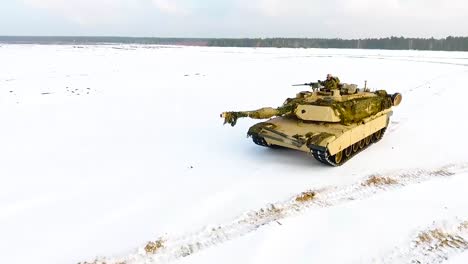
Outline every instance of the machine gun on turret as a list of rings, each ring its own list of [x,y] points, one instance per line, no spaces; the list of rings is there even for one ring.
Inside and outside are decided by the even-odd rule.
[[[318,82],[312,82],[308,83],[300,84],[295,84],[291,86],[309,86],[314,90],[318,89],[320,87],[320,83]]]

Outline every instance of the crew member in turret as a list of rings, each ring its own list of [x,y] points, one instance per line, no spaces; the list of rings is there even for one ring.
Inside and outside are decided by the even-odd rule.
[[[331,90],[338,89],[339,87],[340,82],[339,78],[331,75],[332,74],[327,74],[327,77],[325,81],[318,81],[319,84],[324,86],[325,90]]]

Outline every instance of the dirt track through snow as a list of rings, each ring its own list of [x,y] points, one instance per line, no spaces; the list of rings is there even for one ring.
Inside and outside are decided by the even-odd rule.
[[[430,227],[424,230],[419,231],[408,245],[400,247],[396,247],[392,252],[382,259],[375,260],[371,263],[393,264],[404,263],[419,263],[430,264],[441,263],[453,256],[468,250],[468,221],[457,219],[435,223]]]
[[[92,262],[83,262],[96,264],[113,263],[125,264],[136,263],[165,263],[179,258],[185,257],[207,248],[245,235],[252,232],[265,225],[278,223],[279,220],[295,215],[301,214],[305,211],[314,208],[330,207],[352,201],[361,200],[383,192],[389,191],[424,182],[437,178],[450,177],[461,173],[468,172],[468,163],[448,165],[432,169],[420,169],[370,174],[361,181],[345,186],[333,186],[315,190],[307,190],[284,201],[273,203],[254,211],[249,211],[227,223],[213,227],[206,227],[192,233],[183,234],[176,236],[164,236],[141,247],[134,253],[124,257],[116,258],[100,258]],[[434,262],[440,254],[434,253]],[[427,250],[422,244],[418,249]]]

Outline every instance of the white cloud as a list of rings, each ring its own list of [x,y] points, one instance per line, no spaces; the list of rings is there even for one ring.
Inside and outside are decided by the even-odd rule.
[[[274,17],[291,18],[301,16],[310,15],[314,14],[318,10],[325,10],[324,6],[329,6],[328,2],[319,3],[319,1],[301,0],[291,0],[287,1],[281,0],[252,0],[251,2],[256,6],[260,13],[270,17]]]
[[[125,20],[128,9],[136,7],[137,2],[130,0],[22,0],[28,7],[38,8],[52,11],[55,15],[59,15],[78,24],[85,25],[103,24],[114,23],[120,21]]]
[[[131,10],[140,10],[140,13],[144,13],[142,10],[153,7],[156,15],[158,11],[171,15],[184,15],[189,14],[186,1],[182,0],[19,0],[30,7],[43,9],[51,11],[55,14],[82,25],[107,24],[120,23],[126,20],[138,18],[138,14],[132,13]]]
[[[259,12],[265,15],[286,18],[294,16],[301,16],[317,14],[324,14],[335,19],[340,19],[340,15],[354,16],[361,15],[371,18],[382,16],[396,15],[397,16],[410,15],[414,17],[425,17],[442,16],[449,18],[453,15],[467,15],[468,7],[468,3],[464,0],[369,0],[330,0],[326,1],[314,0],[291,0],[287,1],[281,0],[250,0],[244,4],[250,3],[250,5],[256,6]]]
[[[179,1],[171,0],[152,0],[152,1],[156,8],[157,8],[161,11],[168,14],[185,15],[189,13],[188,8]]]
[[[444,37],[448,35],[468,35],[468,22],[465,18],[468,13],[468,3],[464,0],[316,0],[152,0],[15,0],[22,1],[31,7],[48,10],[55,15],[95,29],[94,25],[104,25],[102,34],[108,34],[105,30],[112,29],[116,32],[136,32],[140,35],[154,35],[230,37],[263,37],[274,36],[297,37],[340,37],[344,38],[367,37],[378,37],[396,35],[423,37]]]
[[[394,35],[400,35],[420,37],[428,37],[433,35],[439,37],[450,35],[468,35],[467,19],[463,19],[468,13],[468,3],[464,0],[341,0],[329,0],[325,1],[317,0],[237,0],[254,7],[264,24],[268,24],[270,28],[276,28],[279,32],[274,35],[322,37],[341,37],[345,38],[364,37],[378,37]]]

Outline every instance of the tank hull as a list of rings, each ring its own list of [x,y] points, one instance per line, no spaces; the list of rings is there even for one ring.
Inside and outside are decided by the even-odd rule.
[[[348,124],[316,122],[308,122],[292,117],[285,116],[273,118],[265,122],[258,123],[250,128],[248,134],[256,144],[270,147],[279,146],[297,150],[313,154],[316,159],[328,165],[338,166],[372,143],[379,140],[388,125],[392,111],[388,109],[364,119],[357,123]]]

